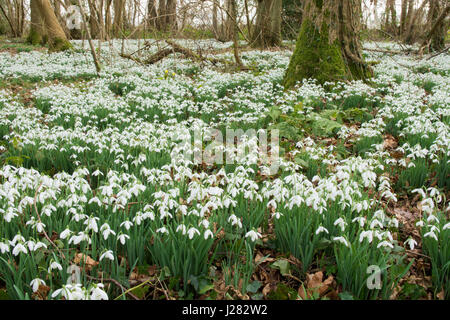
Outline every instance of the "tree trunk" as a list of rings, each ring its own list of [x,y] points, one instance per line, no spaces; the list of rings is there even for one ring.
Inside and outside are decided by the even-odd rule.
[[[149,0],[148,3],[148,8],[147,17],[148,25],[151,27],[149,28],[155,29],[157,26],[157,20],[156,22],[157,17],[156,0]]]
[[[123,26],[124,8],[125,4],[125,0],[113,0],[114,13],[114,17],[112,29],[113,35],[116,37],[120,37],[121,35],[122,30]]]
[[[419,33],[418,28],[419,27],[415,24],[422,19],[424,10],[425,7],[428,2],[428,0],[423,0],[423,1],[420,7],[416,10],[414,12],[407,28],[405,36],[405,43],[410,44],[410,45],[416,42],[417,40],[417,36]]]
[[[372,74],[370,67],[363,61],[359,36],[361,12],[361,0],[342,0],[323,2],[315,0],[306,0],[304,9],[303,20],[295,49],[284,77],[283,82],[285,88],[290,88],[298,81],[312,77],[322,84],[328,81],[336,81],[369,78]]]
[[[176,7],[176,0],[166,0],[166,13],[167,17],[166,18],[166,22],[168,30],[172,31],[176,31],[177,30]]]
[[[400,28],[399,32],[400,36],[403,35],[404,31],[405,31],[406,23],[407,12],[408,0],[402,0],[401,7],[400,27]]]
[[[158,25],[158,29],[164,31],[166,30],[167,24],[167,9],[166,0],[159,0],[158,15],[158,20],[157,18]]]
[[[213,0],[212,17],[212,22],[213,32],[215,36],[216,40],[218,38],[218,34],[219,30],[218,29],[217,12],[217,0]]]
[[[281,45],[281,18],[282,0],[258,0],[257,10],[256,15],[256,24],[253,33],[252,45],[256,47],[263,48],[277,46]]]
[[[233,42],[233,50],[236,64],[239,68],[243,68],[243,64],[241,60],[239,55],[238,42],[238,34],[237,9],[236,0],[231,0],[231,11],[230,13],[231,17],[230,17],[233,22],[232,36]]]
[[[98,20],[97,12],[98,10],[96,5],[95,0],[88,0],[89,8],[89,18],[90,32],[90,36],[93,38],[98,38],[100,35],[100,21],[102,20]]]
[[[37,6],[39,10],[40,15],[44,22],[45,29],[48,39],[49,47],[50,51],[62,51],[68,49],[72,47],[65,34],[62,28],[57,19],[49,0],[33,0],[37,2]]]
[[[226,13],[226,17],[224,27],[224,31],[222,40],[225,41],[229,41],[233,39],[233,35],[234,23],[232,16],[233,4],[233,0],[226,0],[226,7],[225,9]]]
[[[442,5],[439,0],[435,0],[430,2],[430,14],[429,14],[431,26],[430,31],[426,34],[424,43],[430,41],[429,51],[436,51],[444,49],[445,45],[445,39],[447,32],[448,27],[447,24],[446,19],[450,12],[450,4]]]
[[[30,2],[31,16],[30,31],[27,40],[30,43],[34,45],[42,44],[43,43],[44,35],[44,28],[43,21],[40,14],[38,5],[37,0],[31,0]]]

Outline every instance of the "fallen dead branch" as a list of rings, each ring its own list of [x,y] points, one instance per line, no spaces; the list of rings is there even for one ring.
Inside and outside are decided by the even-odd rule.
[[[144,60],[139,59],[131,54],[121,54],[120,56],[134,61],[140,64],[150,65],[158,62],[170,55],[174,53],[179,53],[192,60],[199,62],[208,62],[214,65],[220,64],[229,65],[236,65],[232,61],[225,59],[216,58],[212,57],[207,57],[198,52],[196,52],[188,48],[182,46],[178,44],[171,40],[165,40],[165,42],[171,47],[169,48],[162,49],[152,55],[148,58]],[[247,70],[248,68],[244,66],[236,66],[241,70]],[[146,44],[146,47],[149,47],[149,44]]]

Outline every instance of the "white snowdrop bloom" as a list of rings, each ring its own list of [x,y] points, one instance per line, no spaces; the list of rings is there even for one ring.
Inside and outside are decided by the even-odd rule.
[[[88,204],[95,203],[96,203],[100,208],[103,204],[98,197],[92,197],[88,202]]]
[[[112,250],[108,250],[102,254],[99,259],[99,261],[101,261],[105,258],[110,260],[113,261],[114,261],[114,257],[113,252]]]
[[[430,227],[430,231],[440,233],[440,232],[439,228],[434,225],[431,225]]]
[[[124,234],[120,234],[117,238],[123,246],[124,245],[125,245],[126,240],[130,238],[128,235]]]
[[[202,225],[204,225],[202,226],[206,229],[208,229],[210,224],[208,220],[204,219],[199,222],[199,226]]]
[[[237,228],[242,228],[242,224],[240,220],[241,219],[239,219],[234,215],[236,214],[232,214],[228,219],[228,221],[229,223],[230,221],[232,226],[236,225],[239,227]]]
[[[387,225],[391,226],[395,226],[393,227],[398,228],[398,224],[399,224],[398,220],[395,218],[393,218],[389,220],[389,224]]]
[[[430,223],[439,223],[439,219],[435,216],[431,214],[427,217],[427,222]]]
[[[14,236],[13,240],[9,241],[11,246],[16,246],[14,245],[18,242],[20,242],[24,243],[26,241],[24,237],[22,235],[18,234]]]
[[[360,235],[359,240],[361,242],[366,238],[368,239],[369,243],[372,243],[373,239],[373,231],[362,231]]]
[[[343,237],[341,236],[337,237],[335,237],[334,236],[333,241],[342,243],[343,244],[347,247],[349,247],[348,241]]]
[[[45,281],[39,278],[37,278],[33,279],[30,283],[30,286],[32,286],[33,292],[37,292],[39,288],[40,284],[41,285],[45,286],[46,285]]]
[[[22,253],[21,252],[25,254],[27,254],[27,250],[25,246],[21,243],[17,243],[14,248],[12,252],[13,255],[16,256],[20,254],[18,253]]]
[[[352,222],[353,223],[357,222],[360,226],[361,228],[364,227],[366,219],[365,217],[357,217],[353,219]]]
[[[65,230],[60,233],[60,239],[65,239],[71,235],[72,233],[72,231],[70,229],[66,228]]]
[[[92,173],[92,176],[96,176],[101,175],[103,176],[103,173],[98,169]]]
[[[370,229],[375,229],[373,228],[378,227],[382,229],[383,228],[383,224],[377,219],[373,219],[370,225]]]
[[[5,252],[9,252],[10,251],[10,247],[8,243],[6,242],[0,242],[0,250],[3,255]]]
[[[181,232],[184,236],[186,233],[187,228],[186,227],[184,224],[180,224],[176,229],[176,232],[182,231]]]
[[[327,229],[325,227],[321,226],[319,226],[315,232],[316,235],[321,234],[319,233],[325,232],[327,234],[329,233]]]
[[[197,234],[200,235],[200,234],[199,230],[193,227],[191,227],[187,232],[189,239],[192,239],[196,233]]]
[[[121,228],[122,226],[125,227],[126,230],[129,230],[133,225],[133,223],[127,220],[123,222],[120,225]]]
[[[412,238],[410,238],[405,241],[405,245],[409,245],[410,250],[413,250],[414,248],[417,244],[417,242]]]
[[[99,283],[99,284],[94,285],[90,292],[90,299],[93,300],[108,300],[108,296],[106,292],[103,289],[103,284]]]
[[[256,230],[252,230],[248,232],[245,235],[246,238],[250,238],[253,242],[262,237],[262,235],[258,232],[254,231]]]
[[[425,224],[423,220],[419,220],[415,225],[418,227],[423,227]]]
[[[450,229],[450,222],[448,223],[443,226],[443,230],[445,230]]]
[[[438,240],[438,239],[436,235],[433,231],[431,231],[424,234],[425,239],[427,237],[429,237],[434,238],[437,242]]]
[[[334,223],[335,227],[337,224],[340,228],[342,232],[345,230],[345,227],[347,223],[345,222],[343,218],[338,218]]]
[[[56,269],[61,271],[62,270],[62,266],[58,263],[54,261],[50,264],[50,265],[48,269],[48,273],[51,273],[51,269],[52,270]]]
[[[38,249],[42,248],[46,249],[47,247],[48,246],[44,243],[42,242],[39,242],[35,243],[33,250],[34,251],[38,250]]]
[[[169,231],[164,227],[160,228],[155,231],[158,233],[164,233],[169,234]]]
[[[394,247],[390,242],[386,241],[384,241],[380,242],[377,246],[377,248],[384,247],[394,248]]]
[[[213,238],[214,236],[211,230],[207,229],[209,230],[205,230],[204,234],[204,238],[206,241],[209,237]]]
[[[424,197],[425,199],[426,195],[423,189],[417,188],[419,189],[415,189],[410,192],[414,193],[418,193],[420,194],[423,199]]]
[[[283,214],[279,212],[273,212],[272,214],[272,218],[273,217],[277,219],[279,219],[282,215],[283,217]]]

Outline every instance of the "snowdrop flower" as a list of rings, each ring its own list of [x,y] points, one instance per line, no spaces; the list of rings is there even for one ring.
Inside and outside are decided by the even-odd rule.
[[[282,215],[283,217],[283,214],[279,212],[274,212],[273,214],[272,212],[272,217],[277,218],[275,219],[279,219]]]
[[[200,235],[200,234],[199,230],[195,229],[197,228],[191,227],[187,232],[189,239],[192,239],[196,233],[199,235]]]
[[[10,247],[8,243],[4,242],[0,242],[0,250],[3,255],[5,252],[9,252],[10,251]]]
[[[127,220],[123,222],[120,225],[120,227],[124,226],[126,230],[129,230],[132,225],[133,227],[133,223]]]
[[[340,236],[341,237],[335,237],[332,239],[336,242],[339,242],[343,244],[347,247],[349,247],[349,245],[347,241],[344,237]]]
[[[395,226],[393,227],[398,228],[398,224],[399,224],[398,220],[396,218],[392,218],[392,220],[391,218],[388,225],[391,226]]]
[[[431,231],[429,232],[424,234],[424,237],[429,237],[434,238],[437,242],[438,240],[438,239],[436,235],[433,231]]]
[[[417,222],[416,225],[418,227],[423,227],[424,226],[424,222],[425,221],[421,220]]]
[[[335,227],[337,224],[340,228],[342,232],[345,230],[346,222],[342,219],[344,218],[338,218],[334,223]]]
[[[372,220],[372,221],[370,225],[370,228],[373,229],[378,226],[378,227],[382,229],[383,228],[383,224],[377,219],[376,219]]]
[[[111,229],[107,223],[105,223],[101,226],[100,231],[101,229],[102,233],[104,240],[108,240],[107,239],[111,234],[115,236],[117,234]]]
[[[16,234],[11,242],[10,240],[10,244],[11,246],[15,246],[17,242],[23,242],[23,243],[25,242],[25,238],[22,235],[18,234],[17,235]]]
[[[209,224],[210,224],[208,220],[204,219],[199,223],[199,227],[201,225],[203,225],[204,228],[207,229],[209,228]]]
[[[409,239],[405,241],[405,245],[409,245],[410,249],[411,250],[415,249],[414,248],[417,244],[417,243],[413,238],[409,238]]]
[[[439,223],[439,219],[435,216],[431,214],[427,217],[427,222],[429,223],[436,222],[434,223]]]
[[[359,240],[361,242],[366,238],[367,238],[370,244],[373,240],[373,231],[365,231],[361,232]]]
[[[176,232],[179,232],[181,229],[182,234],[185,235],[186,233],[186,226],[184,224],[180,224],[176,229]]]
[[[315,234],[317,235],[321,233],[321,232],[325,232],[327,234],[329,233],[327,229],[325,227],[321,226],[319,226],[316,231]]]
[[[91,293],[90,298],[92,300],[108,300],[108,296],[106,292],[102,289],[104,287],[103,284],[99,283],[99,284],[94,285],[90,292]]]
[[[231,225],[234,226],[235,224],[239,227],[237,228],[242,228],[242,224],[240,220],[241,219],[239,219],[234,215],[236,214],[232,214],[228,219],[228,223],[229,222],[231,221]]]
[[[92,173],[92,176],[96,176],[101,175],[103,176],[103,173],[98,169]]]
[[[394,248],[394,246],[390,243],[387,241],[384,241],[380,242],[377,246],[377,248],[383,247],[387,247]]]
[[[33,279],[30,283],[30,286],[32,286],[33,292],[37,292],[39,288],[40,284],[41,285],[45,286],[46,285],[45,281],[39,278],[37,278]]]
[[[164,227],[160,228],[155,231],[158,233],[164,233],[169,234],[169,231]]]
[[[213,238],[214,236],[211,230],[210,231],[209,229],[205,231],[204,234],[204,238],[206,241],[209,237]]]
[[[353,223],[357,222],[360,226],[361,228],[364,227],[366,219],[365,217],[357,217],[352,220]]]
[[[14,248],[12,252],[14,256],[20,255],[18,254],[21,252],[25,254],[27,254],[27,250],[25,246],[21,243],[17,243]]]
[[[87,230],[92,230],[96,233],[98,232],[98,228],[96,220],[97,221],[100,219],[97,217],[90,217],[83,223],[87,225],[86,231]]]
[[[99,261],[101,261],[105,258],[110,259],[108,260],[114,261],[114,257],[113,252],[112,250],[108,250],[105,252],[100,256]]]
[[[67,227],[65,230],[61,232],[60,237],[60,239],[65,239],[71,235],[72,233],[73,232],[69,229]]]
[[[247,238],[251,237],[250,238],[253,242],[262,237],[263,236],[259,233],[253,230],[250,231],[245,234],[246,239]]]
[[[57,269],[61,271],[62,270],[62,266],[58,263],[54,261],[50,264],[50,265],[48,269],[48,273],[51,273],[51,270]]]
[[[445,230],[450,229],[450,222],[448,223],[443,226],[443,230]]]
[[[123,246],[124,245],[125,245],[126,240],[130,238],[128,235],[124,234],[120,234],[117,238]]]

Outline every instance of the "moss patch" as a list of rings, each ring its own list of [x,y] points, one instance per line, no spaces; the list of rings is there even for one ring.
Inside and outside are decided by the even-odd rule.
[[[318,82],[322,84],[327,81],[333,81],[344,80],[349,78],[346,66],[342,56],[340,46],[337,40],[330,44],[328,34],[328,27],[324,24],[320,32],[308,18],[302,24],[294,52],[283,80],[283,84],[285,88],[289,88],[295,85],[296,82],[308,78],[315,78]]]

